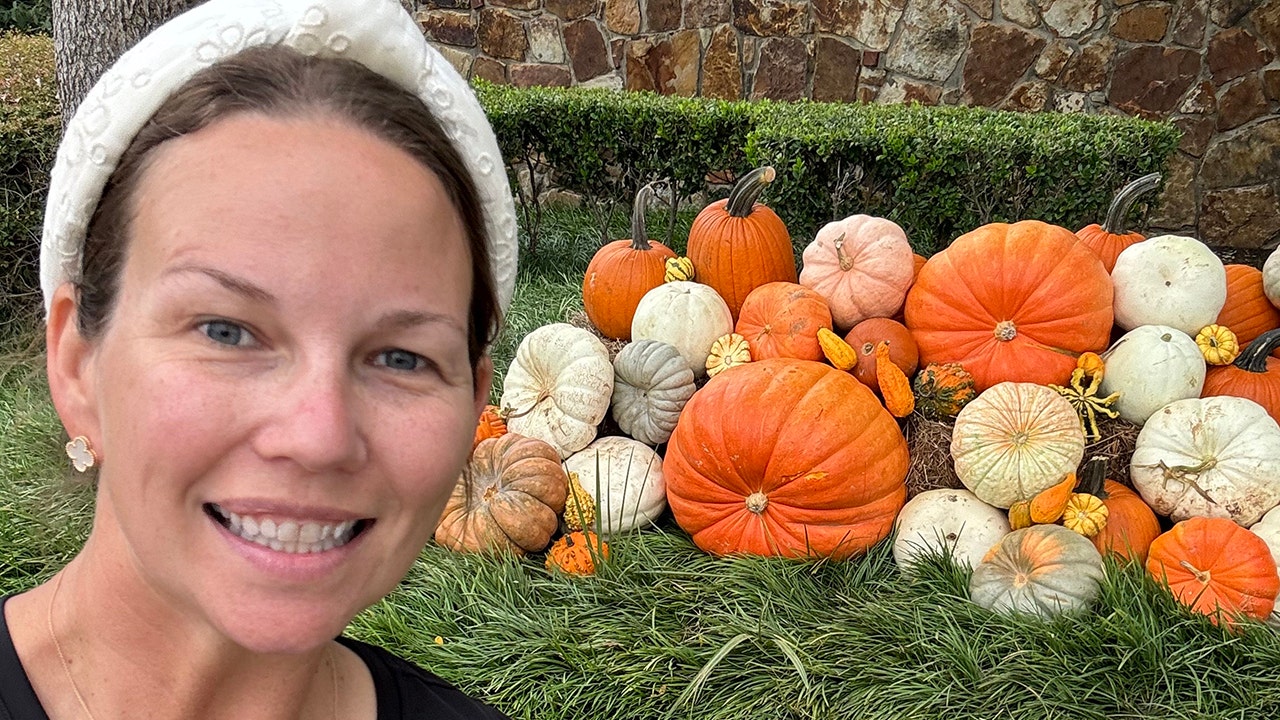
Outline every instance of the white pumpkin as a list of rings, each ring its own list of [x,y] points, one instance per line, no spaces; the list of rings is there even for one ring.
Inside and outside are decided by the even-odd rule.
[[[1280,502],[1280,428],[1261,405],[1244,398],[1224,396],[1180,400],[1166,405],[1150,417],[1139,434],[1129,469],[1133,485],[1154,511],[1177,522],[1196,516],[1229,518],[1248,528]]]
[[[661,341],[675,346],[697,377],[706,376],[706,359],[715,340],[733,331],[733,318],[728,306],[716,291],[708,285],[687,281],[673,281],[655,287],[642,297],[632,321],[632,340],[648,339]]]
[[[1273,306],[1280,308],[1280,246],[1268,256],[1263,266],[1263,285],[1264,293]]]
[[[652,340],[639,340],[629,344],[620,351],[614,361],[614,388],[612,402],[612,415],[623,432],[644,443],[654,445],[666,442],[674,430],[683,408],[696,389],[693,372],[675,347],[663,342]]]
[[[597,427],[609,409],[614,373],[607,349],[598,337],[586,330],[563,323],[541,326],[529,333],[521,342],[504,380],[501,406],[512,413],[505,419],[508,431],[544,441],[556,449],[562,459],[587,446],[595,436]]]
[[[896,534],[892,549],[896,563],[908,574],[921,555],[947,552],[958,565],[976,566],[992,546],[1011,530],[1006,513],[982,502],[970,491],[959,489],[936,489],[920,493],[905,504],[895,522]]]
[[[1164,325],[1174,327],[1193,337],[1205,326],[1214,323],[1226,300],[1226,277],[1224,264],[1205,244],[1193,238],[1173,235],[1164,235],[1131,245],[1118,256],[1112,273],[1116,324],[1127,331],[1143,325]]]
[[[890,220],[866,215],[855,215],[825,225],[803,252],[799,283],[817,292],[827,300],[835,326],[845,331],[867,318],[892,316],[900,309],[914,278],[914,258],[912,249],[902,228]]]
[[[964,485],[985,503],[1006,509],[1018,501],[1031,499],[1041,491],[1059,483],[1078,466],[1083,457],[1085,441],[1082,422],[1070,402],[1049,387],[1031,383],[1001,382],[987,389],[962,409],[956,418],[950,447],[957,475]]]
[[[1206,372],[1206,364],[1202,353],[1192,337],[1173,327],[1158,325],[1144,325],[1131,330],[1119,339],[1101,356],[1105,363],[1105,371],[1098,394],[1104,397],[1114,392],[1121,393],[1114,406],[1122,419],[1141,426],[1152,413],[1171,402],[1201,396]]]
[[[1259,522],[1255,524],[1249,529],[1260,537],[1267,545],[1280,571],[1280,505],[1267,512]],[[1268,620],[1268,624],[1275,625],[1280,625],[1280,606],[1274,610]]]
[[[1062,526],[1050,524],[1042,524],[1012,532],[1003,537],[975,569],[970,579],[970,597],[974,603],[1000,614],[1027,614],[1048,618],[1063,612],[1085,608],[1098,596],[1105,573],[1102,557],[1090,540]]]
[[[650,525],[666,508],[665,482],[662,472],[662,461],[652,448],[634,439],[618,436],[607,436],[598,439],[565,461],[565,470],[577,474],[579,484],[596,504],[596,515],[601,534],[605,537]]]

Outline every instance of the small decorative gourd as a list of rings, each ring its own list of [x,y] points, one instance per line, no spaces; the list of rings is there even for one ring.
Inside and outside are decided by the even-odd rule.
[[[1078,490],[1100,499],[1107,510],[1107,522],[1091,540],[1101,553],[1113,552],[1124,558],[1145,563],[1149,547],[1152,541],[1161,534],[1159,522],[1155,514],[1142,498],[1130,488],[1113,480],[1105,478],[1108,457],[1091,457],[1080,472]]]
[[[572,530],[581,530],[594,527],[596,515],[596,506],[594,498],[582,488],[577,473],[567,472],[569,492],[566,499],[563,517],[566,527]]]
[[[473,450],[483,440],[492,437],[498,437],[508,432],[501,410],[495,405],[486,405],[479,418],[473,442]]]
[[[970,595],[973,602],[987,609],[1004,614],[1028,614],[1045,617],[1086,607],[1097,597],[1104,574],[1101,555],[1088,539],[1059,525],[1035,525],[1004,536],[975,569],[970,581]]]
[[[606,561],[609,556],[608,544],[602,540],[594,533],[587,531],[574,531],[564,535],[551,546],[546,556],[546,567],[549,571],[555,569],[570,575],[592,575],[596,572],[598,561]]]
[[[894,560],[902,570],[909,573],[919,557],[927,553],[948,553],[957,564],[972,567],[978,564],[987,551],[1010,530],[1009,522],[1001,511],[982,502],[969,491],[960,489],[936,489],[920,493],[907,502],[899,514],[895,524],[896,533],[893,545]]]
[[[881,342],[876,348],[877,383],[887,410],[895,417],[904,418],[911,414],[914,409],[914,398],[910,382],[903,372],[891,359],[888,344]]]
[[[830,330],[824,327],[818,329],[817,338],[825,358],[835,367],[840,370],[849,371],[857,366],[858,358],[853,348],[842,338]]]
[[[1077,481],[1076,473],[1072,472],[1066,475],[1062,481],[1038,493],[1030,502],[1028,507],[1031,523],[1036,524],[1056,523],[1063,515],[1072,497]]]
[[[602,536],[610,538],[617,534],[650,525],[666,509],[666,486],[662,469],[662,461],[652,448],[637,440],[619,436],[605,436],[564,461],[566,470],[577,474],[580,487],[589,495],[598,512],[597,525]]]
[[[928,419],[937,420],[955,417],[977,394],[972,376],[958,363],[929,364],[917,374],[913,383],[917,410]]]
[[[1195,341],[1208,365],[1213,366],[1230,365],[1240,353],[1240,348],[1235,333],[1227,327],[1215,324],[1203,327],[1196,336]]]
[[[1158,325],[1144,325],[1124,334],[1103,356],[1106,362],[1106,370],[1098,394],[1106,396],[1119,392],[1119,396],[1113,406],[1122,419],[1141,426],[1152,413],[1172,401],[1200,396],[1203,386],[1206,368],[1202,353],[1192,338],[1176,328]]]
[[[614,370],[605,345],[590,331],[563,323],[557,323],[536,328],[521,341],[505,378],[501,402],[509,431],[548,442],[563,458],[584,447],[595,437],[597,427],[608,411],[613,388]]]
[[[691,260],[686,256],[667,258],[665,265],[664,282],[683,281],[694,281],[696,273]]]
[[[612,415],[621,430],[633,438],[649,445],[665,443],[675,427],[682,409],[696,389],[694,374],[675,346],[655,340],[637,340],[624,347],[614,359],[614,389],[612,397]]]
[[[720,337],[712,345],[705,366],[708,376],[713,377],[731,367],[753,361],[749,345],[744,337],[735,333],[731,333]]]
[[[1123,330],[1132,330],[1140,326],[1159,325],[1173,327],[1193,338],[1201,328],[1214,322],[1226,301],[1226,275],[1223,263],[1205,244],[1194,238],[1165,234],[1130,246],[1119,255],[1113,270],[1115,321]]]
[[[1109,510],[1100,498],[1086,493],[1073,493],[1064,510],[1062,521],[1063,526],[1088,538],[1092,538],[1098,535],[1108,522]]]
[[[714,340],[733,331],[733,320],[728,306],[715,290],[705,284],[686,281],[672,281],[657,286],[642,298],[634,316],[632,326],[632,340],[646,339],[662,341],[676,347],[695,375],[700,377],[706,373],[706,361]]]

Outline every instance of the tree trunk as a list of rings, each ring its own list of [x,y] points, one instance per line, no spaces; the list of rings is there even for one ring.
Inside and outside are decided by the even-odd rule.
[[[90,88],[120,55],[157,26],[189,8],[200,4],[205,0],[52,0],[52,19],[57,81],[57,97],[65,124]]]

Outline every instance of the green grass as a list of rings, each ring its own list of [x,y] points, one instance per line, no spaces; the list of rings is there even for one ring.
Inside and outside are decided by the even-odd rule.
[[[659,527],[614,540],[611,558],[595,578],[570,578],[543,569],[541,554],[523,560],[455,554],[430,545],[396,592],[355,619],[349,634],[392,648],[518,718],[721,719],[968,718],[1262,718],[1280,715],[1280,632],[1254,623],[1235,635],[1183,610],[1139,568],[1110,565],[1101,596],[1090,611],[1046,621],[995,616],[967,602],[967,574],[940,557],[925,562],[913,580],[899,574],[885,543],[861,559],[842,563],[711,557],[699,552],[668,516]],[[47,396],[40,358],[28,349],[0,359],[0,593],[18,592],[46,578],[77,551],[87,531],[91,505],[88,486],[70,483],[61,451],[62,432]],[[592,233],[588,215],[563,211],[550,217],[538,257],[525,260],[507,330],[495,349],[496,362],[504,369],[519,338],[538,325],[563,319],[579,306],[579,278],[595,246],[581,241]]]

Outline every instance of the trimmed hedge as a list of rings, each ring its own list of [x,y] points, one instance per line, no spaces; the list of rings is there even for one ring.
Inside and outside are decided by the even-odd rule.
[[[1013,113],[975,108],[820,103],[730,102],[575,88],[525,90],[477,82],[478,96],[492,119],[509,168],[538,167],[548,169],[551,183],[589,198],[625,203],[643,182],[664,177],[674,178],[682,198],[707,189],[705,175],[723,170],[737,173],[759,164],[774,164],[780,175],[764,198],[783,218],[800,246],[825,222],[859,212],[887,217],[901,224],[925,255],[943,247],[960,234],[988,222],[1034,218],[1076,229],[1103,217],[1115,190],[1138,175],[1164,170],[1181,136],[1171,125],[1118,116]]]

